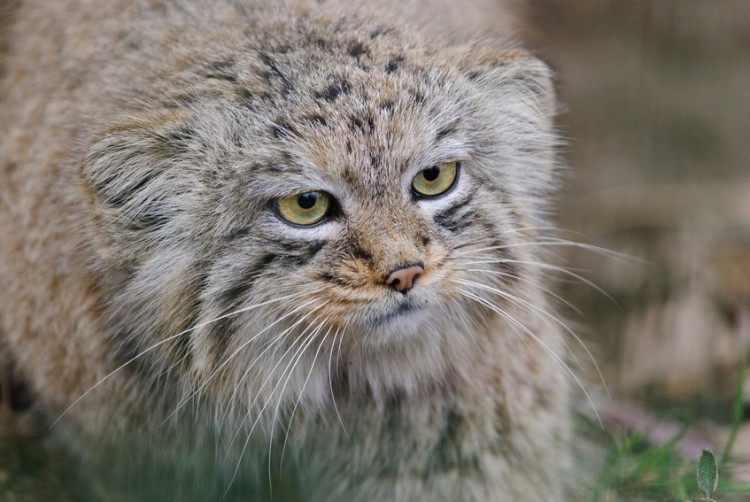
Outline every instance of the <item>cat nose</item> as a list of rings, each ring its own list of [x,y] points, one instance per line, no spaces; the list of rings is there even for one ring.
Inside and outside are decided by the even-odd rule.
[[[416,277],[424,272],[424,267],[420,264],[402,266],[390,272],[385,280],[385,284],[391,286],[400,292],[406,294],[406,292],[412,288]]]

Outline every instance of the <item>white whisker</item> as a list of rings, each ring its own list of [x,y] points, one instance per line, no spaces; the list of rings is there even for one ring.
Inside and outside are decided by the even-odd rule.
[[[520,329],[539,344],[572,378],[584,394],[591,406],[601,426],[603,427],[603,423],[594,403],[581,381],[562,359],[545,343],[536,335],[514,317],[487,300],[469,291],[458,289],[461,293],[487,307]]]
[[[269,436],[269,445],[268,460],[267,464],[269,485],[272,485],[272,478],[271,467],[273,443],[275,427],[278,420],[278,414],[286,387],[299,363],[309,347],[325,325],[325,320],[317,325],[305,338],[305,340],[295,352],[292,356],[290,363],[282,371],[279,381],[271,394],[271,398],[275,395],[281,380],[284,379],[284,383],[279,391],[273,416],[271,420],[271,428]],[[319,345],[304,384],[301,390],[294,408],[296,411],[296,406],[300,400],[308,379],[314,368],[315,361],[322,345]],[[291,419],[286,430],[284,445],[285,447],[288,436],[289,428],[291,424]],[[283,459],[283,448],[279,466],[281,470]]]
[[[273,348],[275,353],[278,348],[279,342],[285,338],[288,334],[318,310],[325,306],[329,302],[326,302],[314,308],[290,326],[279,333],[265,343],[265,347],[248,366],[243,375],[238,381],[228,402],[233,403],[237,393],[256,363],[263,357],[263,355]],[[270,380],[278,366],[282,363],[283,359],[302,337],[304,337],[308,330],[321,316],[319,315],[313,319],[280,357],[276,364],[271,369],[259,388],[257,390],[257,395],[250,404],[246,412],[245,418],[249,417],[250,412],[260,396],[260,394]],[[219,423],[223,423],[229,411],[227,407]],[[230,443],[233,441],[240,429],[230,438]]]
[[[203,322],[176,334],[168,337],[154,344],[143,350],[131,358],[103,377],[68,406],[52,423],[49,428],[53,428],[72,408],[93,391],[120,371],[134,362],[162,345],[187,334],[195,330],[219,321],[226,318],[277,302],[302,296],[301,292],[289,295],[249,306],[223,315],[208,321]]]
[[[198,394],[207,387],[211,380],[240,352],[252,342],[275,325],[298,312],[308,305],[317,301],[314,299],[296,307],[296,308],[280,317],[244,342],[213,371],[198,388],[194,389],[188,396],[181,400],[167,418],[171,418],[183,407]]]
[[[281,377],[279,381],[271,391],[270,395],[264,402],[250,428],[239,454],[233,474],[228,484],[226,494],[235,480],[240,468],[242,460],[244,456],[254,431],[263,416],[263,413],[270,403],[281,382]],[[304,335],[321,316],[317,316],[312,323],[308,324],[300,335],[294,341],[290,346],[279,358],[279,360],[268,373],[261,386],[257,391],[257,395],[247,407],[247,411],[245,415],[245,419],[249,418],[255,404],[261,396],[261,392],[274,375],[274,372],[283,361],[285,356],[302,340],[312,340],[311,336]],[[246,420],[242,420],[239,424],[233,435],[228,442],[231,446]],[[295,351],[290,362],[282,372],[282,379],[287,370],[294,360],[296,354],[303,354],[302,350],[299,352]],[[305,319],[306,315],[298,321],[283,333],[287,333]],[[271,442],[273,437],[273,422],[272,425],[272,433],[269,435]],[[325,303],[315,308],[315,310],[323,307]],[[269,455],[272,453],[269,447]]]
[[[558,294],[548,288],[546,288],[536,281],[514,274],[497,270],[482,268],[466,268],[468,269],[461,269],[466,272],[477,272],[483,274],[487,274],[510,278],[515,281],[523,282],[530,285],[551,296],[578,314],[583,315],[581,310]]]
[[[344,335],[339,336],[340,327],[339,329],[338,327],[331,345],[331,350],[329,354],[328,373],[329,387],[335,412],[347,439],[349,436],[339,412],[334,393],[331,371],[332,365],[332,359],[334,348],[336,345],[336,338],[339,337],[338,346],[338,352],[337,357],[339,362],[336,364],[340,366],[341,349],[341,345]]]
[[[546,237],[542,244],[546,246],[564,246],[578,248],[606,257],[620,260],[626,263],[637,263],[642,265],[650,263],[648,261],[628,254],[619,252],[598,246],[554,237]]]
[[[540,240],[536,240],[520,242],[513,242],[504,244],[471,249],[465,251],[460,253],[455,253],[454,257],[460,257],[469,256],[483,252],[489,251],[509,249],[523,247],[541,248],[548,247],[570,247],[579,248],[605,257],[614,258],[627,262],[645,262],[636,257],[604,248],[588,244],[551,237],[545,237]]]
[[[573,278],[585,284],[601,294],[615,305],[619,303],[604,290],[596,284],[570,269],[563,267],[537,261],[506,259],[501,258],[491,259],[486,259],[463,262],[460,265],[467,266],[489,264],[499,264],[508,263],[526,265],[556,272]]]
[[[609,398],[612,398],[600,368],[593,355],[583,341],[569,326],[556,316],[551,314],[543,309],[524,299],[512,294],[487,285],[471,281],[456,280],[456,282],[463,285],[482,289],[493,293],[519,305],[527,311],[536,315],[549,327],[553,328],[550,321],[559,326],[573,338],[583,349],[592,363]],[[576,355],[570,348],[563,338],[563,343],[579,368],[583,368]]]
[[[301,401],[302,396],[312,373],[315,367],[318,355],[333,327],[334,326],[329,326],[329,328],[319,343],[309,370],[291,413],[287,426],[281,454],[279,468],[281,470],[288,439],[295,413]],[[270,467],[270,452],[269,454],[269,469]],[[284,390],[282,387],[281,396]]]
[[[186,351],[186,353],[179,358],[165,370],[159,373],[162,374],[167,374],[176,367],[180,365],[191,353]],[[291,299],[306,296],[302,293],[297,293],[293,295],[290,297],[292,298],[286,297],[282,299]],[[230,314],[234,315],[239,315],[247,311],[243,308],[236,311],[234,311]],[[201,326],[197,326],[193,328],[196,329]],[[221,318],[217,318],[217,320],[221,320]]]

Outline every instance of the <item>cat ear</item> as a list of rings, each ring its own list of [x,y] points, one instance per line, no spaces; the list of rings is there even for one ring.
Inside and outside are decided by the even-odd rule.
[[[536,201],[534,212],[542,216],[547,210],[548,198],[539,196],[542,192],[550,193],[556,189],[558,165],[556,154],[559,139],[555,131],[554,119],[557,109],[552,73],[546,64],[527,52],[519,50],[505,51],[490,47],[472,47],[463,53],[458,65],[464,76],[479,92],[473,93],[474,104],[483,121],[485,151],[497,156],[494,160],[486,164],[488,169],[497,169],[509,191],[514,192],[529,201]]]
[[[541,117],[551,120],[558,111],[552,72],[546,64],[528,52],[521,50],[502,50],[495,47],[477,46],[464,51],[458,62],[467,77],[492,93],[499,94],[526,106]]]
[[[79,180],[89,207],[95,243],[100,254],[115,258],[121,262],[131,262],[164,239],[175,216],[179,212],[180,194],[190,190],[191,181],[179,167],[180,160],[184,155],[185,136],[190,133],[175,114],[170,112],[156,114],[102,130],[90,140],[87,153],[79,168]]]

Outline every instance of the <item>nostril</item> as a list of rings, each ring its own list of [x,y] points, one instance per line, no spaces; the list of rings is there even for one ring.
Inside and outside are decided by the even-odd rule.
[[[420,263],[415,265],[411,265],[403,266],[389,273],[385,280],[385,283],[400,292],[405,293],[412,288],[416,277],[424,272],[424,268]]]

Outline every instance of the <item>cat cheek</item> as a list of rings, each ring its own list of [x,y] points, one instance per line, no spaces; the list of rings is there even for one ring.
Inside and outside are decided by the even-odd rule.
[[[89,210],[89,216],[97,229],[96,246],[101,258],[110,260],[117,265],[136,262],[157,242],[161,242],[170,235],[170,225],[185,208],[185,204],[190,198],[184,196],[202,183],[193,174],[181,168],[179,160],[183,147],[175,143],[172,132],[177,129],[186,129],[184,114],[177,112],[161,112],[131,123],[101,131],[91,137],[87,154],[79,167],[78,176]]]

